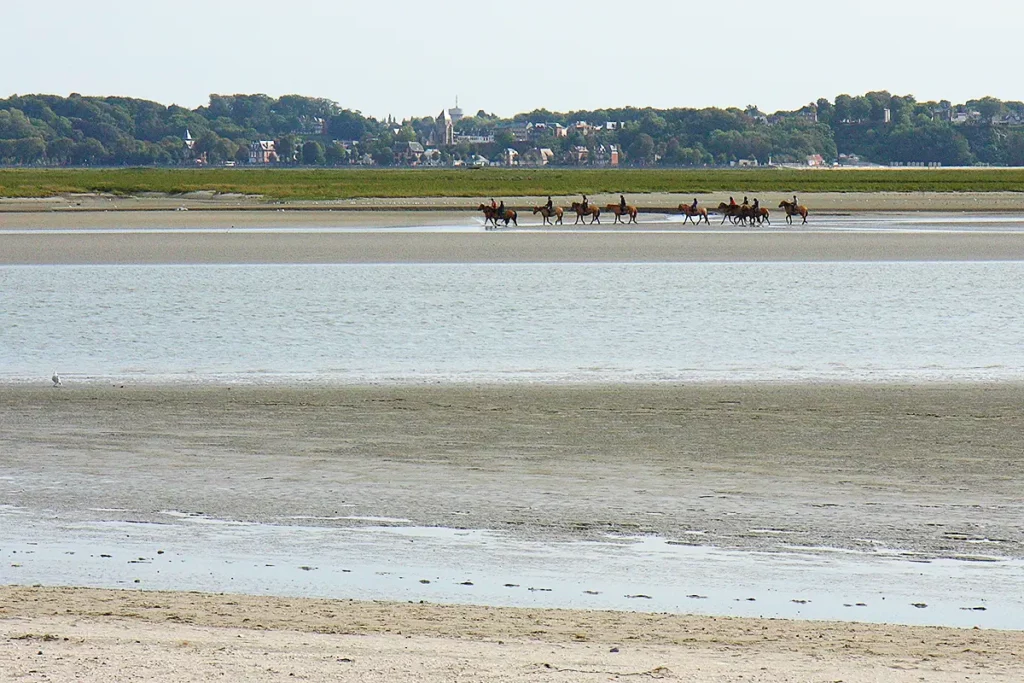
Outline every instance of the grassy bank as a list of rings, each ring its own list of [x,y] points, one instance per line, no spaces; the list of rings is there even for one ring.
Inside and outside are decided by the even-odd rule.
[[[45,197],[76,193],[106,193],[129,195],[151,192],[174,194],[198,191],[250,194],[277,200],[319,200],[370,197],[391,198],[457,196],[469,197],[594,194],[606,192],[646,193],[653,192],[706,193],[710,192],[749,193],[761,192],[804,193],[829,192],[1024,192],[1024,169],[915,169],[883,170],[807,169],[708,170],[562,169],[392,169],[168,169],[131,168],[125,169],[0,169],[0,197]]]

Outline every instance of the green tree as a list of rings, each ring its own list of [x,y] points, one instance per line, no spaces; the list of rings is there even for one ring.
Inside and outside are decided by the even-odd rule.
[[[646,133],[642,133],[636,137],[628,151],[629,155],[634,162],[641,165],[645,165],[653,162],[653,157],[655,150],[655,144],[652,136]]]
[[[295,161],[299,151],[297,138],[293,135],[284,135],[275,142],[278,158],[281,163],[292,163]]]
[[[318,142],[314,140],[307,140],[302,147],[302,163],[306,165],[322,165],[325,161],[325,152],[323,146]]]
[[[340,144],[335,142],[328,145],[324,151],[325,159],[326,163],[333,166],[341,165],[346,162],[348,155],[348,151]]]

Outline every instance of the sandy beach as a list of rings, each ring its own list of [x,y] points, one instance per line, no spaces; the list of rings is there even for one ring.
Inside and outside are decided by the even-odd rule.
[[[701,386],[467,386],[274,389],[137,387],[5,389],[0,396],[0,470],[19,474],[0,482],[4,502],[19,508],[106,519],[156,520],[167,507],[231,519],[280,524],[287,515],[330,519],[342,499],[354,519],[320,524],[367,524],[357,519],[401,518],[412,524],[499,529],[525,539],[589,539],[610,533],[653,534],[685,540],[690,529],[705,529],[701,544],[771,552],[782,540],[750,529],[787,529],[786,544],[862,549],[868,537],[926,558],[977,556],[977,538],[998,539],[999,555],[1024,558],[1019,487],[1024,434],[1024,387],[1014,385],[846,386],[790,385]],[[104,590],[98,589],[0,588],[0,680],[132,680],[203,680],[221,674],[255,680],[292,678],[354,680],[533,680],[596,681],[621,676],[688,681],[960,681],[1015,681],[1024,675],[1024,632],[677,616],[623,612],[521,609]],[[4,583],[18,583],[18,561],[5,556]]]
[[[0,680],[195,681],[215,679],[258,681],[312,680],[373,681],[532,681],[589,682],[632,679],[716,683],[744,680],[771,683],[842,681],[848,683],[891,682],[1018,681],[1024,674],[1024,634],[1009,632],[710,618],[631,613],[589,612],[335,601],[237,596],[78,589],[0,588]]]
[[[71,377],[64,388],[7,386],[0,390],[0,509],[10,538],[30,518],[74,529],[107,525],[167,525],[169,513],[278,529],[297,523],[327,530],[389,525],[492,531],[525,543],[589,542],[614,537],[658,537],[677,544],[750,554],[891,552],[910,562],[950,562],[983,569],[988,563],[1024,559],[1020,482],[1024,476],[1024,386],[1017,384],[426,385],[277,387],[76,385]],[[0,680],[270,680],[471,681],[663,679],[686,681],[1018,681],[1024,678],[1024,632],[614,611],[442,605],[431,599],[385,602],[146,590],[34,587],[28,537],[0,552]],[[327,207],[214,206],[201,197],[179,212],[168,198],[132,199],[129,210],[95,197],[87,207],[4,201],[0,217],[0,264],[580,262],[822,260],[1023,260],[1023,232],[657,232],[402,232],[403,226],[463,226],[474,215],[446,205]],[[937,197],[817,197],[833,211],[905,211],[936,204]],[[968,211],[977,198],[1014,212],[1017,195],[943,198],[945,211]],[[373,232],[316,232],[324,227],[373,227]],[[979,609],[953,594],[953,610]],[[996,617],[1007,607],[994,600],[985,607]]]
[[[763,261],[1024,260],[1024,230],[1008,229],[1005,222],[1024,212],[1024,202],[1017,193],[981,193],[833,194],[804,197],[813,208],[809,224],[788,226],[777,209],[771,226],[750,230],[721,226],[717,217],[708,227],[684,226],[664,214],[686,198],[674,195],[644,195],[641,225],[623,228],[606,219],[599,225],[574,226],[570,217],[558,229],[543,226],[527,207],[543,203],[543,197],[520,198],[520,230],[485,233],[473,198],[267,203],[251,197],[62,197],[38,200],[0,200],[0,264],[337,263],[672,262]],[[896,219],[909,222],[910,229],[870,230],[843,227],[844,216],[876,216],[879,226]],[[980,227],[973,231],[945,229],[948,224],[963,220],[975,216]],[[935,216],[935,230],[916,228],[922,216]],[[705,203],[714,207],[721,196],[705,196]],[[555,199],[566,205],[573,197]],[[610,198],[594,197],[598,205]]]
[[[29,213],[38,214],[65,213],[78,214],[97,213],[118,214],[143,211],[170,212],[183,210],[237,214],[254,212],[271,213],[286,210],[320,213],[379,212],[463,212],[475,210],[480,203],[489,201],[490,197],[359,198],[329,201],[270,201],[254,196],[195,192],[176,196],[149,193],[135,196],[121,196],[92,194],[61,196],[39,199],[0,198],[0,213]],[[814,213],[931,211],[944,212],[1024,212],[1024,194],[1017,192],[885,192],[850,193],[803,193],[798,200]],[[729,200],[730,193],[648,193],[629,196],[628,201],[644,212],[676,211],[680,203],[689,203],[696,199],[710,210]],[[503,197],[508,206],[524,213],[546,202],[547,196]],[[761,205],[778,214],[780,201],[792,196],[777,192],[759,195]],[[618,194],[598,194],[590,196],[591,203],[601,206],[619,202]],[[27,225],[52,225],[57,219],[20,217],[16,220]],[[580,196],[554,196],[554,203],[567,209]],[[738,187],[733,194],[738,202],[745,195],[755,196]],[[106,220],[123,220],[109,215]],[[15,220],[8,216],[3,216],[0,220]]]

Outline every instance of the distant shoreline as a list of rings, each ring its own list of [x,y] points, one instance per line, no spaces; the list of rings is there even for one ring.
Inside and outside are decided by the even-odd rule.
[[[126,195],[99,193],[72,194],[68,193],[47,197],[21,198],[0,198],[0,227],[9,227],[16,214],[59,214],[65,216],[85,213],[197,211],[211,213],[236,212],[416,212],[420,214],[452,211],[475,212],[479,205],[493,199],[504,199],[507,206],[521,212],[527,212],[546,203],[548,196],[526,194],[517,196],[377,197],[311,200],[275,200],[253,195],[204,191],[173,194],[149,192]],[[997,191],[944,192],[851,192],[798,193],[799,202],[807,206],[813,215],[876,212],[929,212],[1024,213],[1024,192]],[[739,203],[746,196],[752,201],[755,197],[774,214],[782,215],[778,205],[781,200],[790,198],[793,194],[775,191],[743,194],[738,191],[733,195],[719,192],[707,193],[654,192],[626,194],[627,202],[637,206],[641,213],[678,214],[680,204],[689,204],[695,199],[712,213],[732,196]],[[619,201],[619,193],[595,193],[587,198],[594,204],[602,207]],[[569,211],[572,202],[581,200],[581,195],[552,195],[553,203]]]

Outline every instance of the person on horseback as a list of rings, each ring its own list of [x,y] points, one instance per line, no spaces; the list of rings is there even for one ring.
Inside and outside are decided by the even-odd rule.
[[[502,200],[496,211],[497,211],[497,218],[501,219],[505,218],[506,209],[505,208],[504,201]]]
[[[759,212],[759,200],[756,198],[754,198],[753,205],[753,210],[756,216]]]
[[[553,202],[551,196],[547,196],[547,201],[545,207],[547,211],[549,214],[553,213]]]
[[[691,210],[696,213],[698,206],[698,201],[695,197],[691,206]]]
[[[497,204],[493,198],[491,200],[491,209],[494,211],[498,210],[497,209]]]
[[[731,195],[729,199],[729,204],[730,208],[735,208],[738,206],[735,200]]]
[[[795,209],[799,206],[798,204],[797,197],[794,193],[792,203],[793,204],[793,208]]]
[[[583,213],[586,213],[589,209],[589,204],[587,196],[584,193],[582,196],[582,209]]]
[[[742,206],[747,206],[749,205],[748,198],[747,196],[744,196],[742,204]]]
[[[626,210],[627,206],[626,201],[624,197],[624,195],[620,194],[620,205],[619,203],[621,213],[626,213]]]

